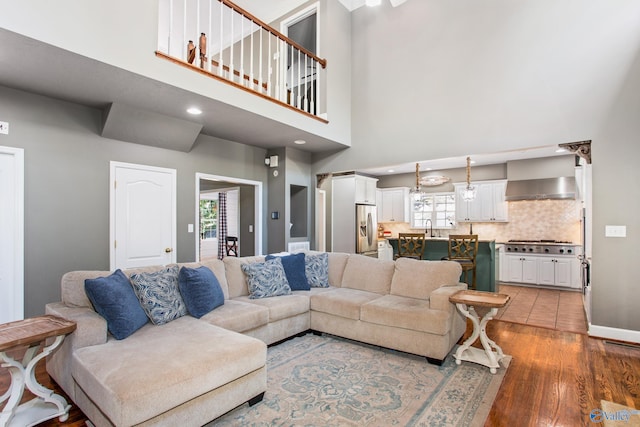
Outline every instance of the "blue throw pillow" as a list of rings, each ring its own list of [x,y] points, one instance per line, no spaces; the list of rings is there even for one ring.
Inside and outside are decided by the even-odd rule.
[[[119,268],[111,276],[85,280],[85,291],[97,313],[107,321],[107,327],[109,331],[116,339],[120,340],[128,337],[147,323],[148,319],[136,296],[129,280]]]
[[[310,285],[307,279],[305,268],[305,253],[298,253],[293,255],[279,256],[282,262],[283,267],[291,290],[310,290]],[[277,256],[271,255],[267,255],[266,260],[274,259]]]
[[[172,266],[156,272],[133,274],[130,279],[136,295],[142,307],[154,325],[159,325],[164,324],[183,316],[187,314],[187,310],[183,300],[178,289],[178,266]]]
[[[305,260],[305,270],[308,281],[311,287],[317,287],[324,288],[329,287],[328,262],[328,253],[321,253],[319,254],[307,254]]]
[[[289,295],[291,292],[281,260],[278,257],[261,263],[254,263],[250,264],[246,263],[240,265],[243,272],[247,277],[248,288],[251,299],[256,299],[282,295]]]
[[[179,272],[178,281],[179,289],[187,309],[190,315],[196,318],[200,318],[217,307],[224,304],[224,294],[218,280],[212,271],[204,265],[195,269],[186,267],[182,267]]]

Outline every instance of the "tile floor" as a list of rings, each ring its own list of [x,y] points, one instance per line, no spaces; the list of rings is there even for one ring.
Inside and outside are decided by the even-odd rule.
[[[587,324],[583,306],[582,292],[566,291],[510,285],[500,283],[498,287],[500,293],[511,295],[511,301],[504,307],[500,309],[494,319],[543,327],[570,332],[587,333]]]

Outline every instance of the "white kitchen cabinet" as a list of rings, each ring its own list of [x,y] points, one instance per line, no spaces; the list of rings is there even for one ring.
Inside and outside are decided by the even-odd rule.
[[[409,187],[398,187],[396,188],[392,188],[378,189],[378,194],[379,196],[377,200],[378,212],[378,222],[409,222]]]
[[[354,180],[355,184],[355,203],[372,204],[376,204],[376,195],[377,179],[358,175],[353,175],[349,177]]]
[[[475,200],[470,201],[465,201],[462,197],[463,192],[466,187],[466,183],[454,183],[456,195],[456,220],[459,222],[504,222],[508,221],[508,206],[505,199],[506,184],[506,180],[495,181],[475,182],[471,184],[477,187]]]
[[[520,283],[537,284],[538,280],[537,274],[538,270],[537,263],[537,257],[520,255],[505,255],[507,266],[507,281]]]
[[[578,258],[528,255],[505,254],[506,266],[506,276],[504,281],[511,282],[555,286],[569,288],[580,288],[580,282],[579,281],[580,269]]]
[[[569,258],[561,258],[541,257],[538,261],[538,270],[539,284],[546,285],[566,287],[574,287],[574,281],[573,279],[576,273],[574,273],[576,260]]]

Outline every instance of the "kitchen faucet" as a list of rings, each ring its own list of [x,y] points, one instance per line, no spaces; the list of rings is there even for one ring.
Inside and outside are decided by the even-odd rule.
[[[431,219],[427,219],[425,225],[428,226],[429,232],[430,230],[429,234],[431,238],[435,237],[433,233],[433,226],[432,221]],[[425,229],[425,233],[426,235],[426,231]]]

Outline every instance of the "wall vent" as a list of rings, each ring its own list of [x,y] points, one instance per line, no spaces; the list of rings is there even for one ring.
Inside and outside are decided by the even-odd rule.
[[[305,251],[309,251],[310,249],[310,243],[309,241],[306,241],[302,242],[290,242],[288,245],[288,252],[293,253]]]

